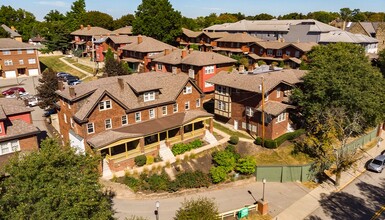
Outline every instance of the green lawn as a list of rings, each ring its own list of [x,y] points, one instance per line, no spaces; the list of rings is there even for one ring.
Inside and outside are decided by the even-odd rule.
[[[54,71],[59,72],[66,72],[79,77],[80,78],[82,78],[86,76],[85,74],[67,65],[58,59],[62,57],[63,56],[49,56],[47,57],[40,57],[39,59],[41,63],[42,63],[49,68],[52,68]]]
[[[240,132],[234,131],[216,122],[214,122],[214,127],[219,130],[226,133],[231,136],[235,135],[236,136],[241,137],[239,138],[253,139],[252,137],[246,134]]]
[[[301,153],[293,154],[294,145],[291,145],[287,146],[283,146],[279,147],[276,149],[267,149],[261,152],[258,152],[255,156],[257,163],[257,165],[303,165],[312,162],[311,158],[307,155],[303,153]]]
[[[69,58],[65,58],[66,61],[81,69],[90,73],[94,73],[94,72],[93,68],[79,63],[74,60],[75,59]]]

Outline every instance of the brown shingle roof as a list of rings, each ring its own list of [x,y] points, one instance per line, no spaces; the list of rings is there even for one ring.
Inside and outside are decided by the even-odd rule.
[[[230,34],[227,32],[203,32],[201,33],[206,35],[211,39],[216,39],[225,37]]]
[[[256,44],[261,46],[262,47],[266,49],[279,49],[284,47],[288,45],[289,45],[289,43],[274,41],[265,41],[261,42],[257,42]]]
[[[73,86],[75,90],[76,96],[74,97],[70,97],[68,87],[61,91],[57,91],[58,95],[66,99],[74,101],[84,98],[88,99],[75,114],[75,118],[81,120],[85,120],[92,109],[94,109],[98,103],[100,99],[106,95],[118,102],[127,111],[132,111],[141,108],[156,105],[163,103],[174,102],[177,97],[185,85],[190,79],[186,74],[159,73],[155,72],[148,72],[146,73],[134,74],[126,76],[111,77],[99,79],[97,80]],[[152,101],[144,102],[138,100],[138,97],[135,91],[140,92],[154,90],[156,90],[159,89],[160,93],[156,100]],[[118,82],[118,78],[122,78],[124,83],[123,84],[123,90]]]
[[[318,45],[317,43],[313,42],[301,42],[297,43],[291,43],[290,45],[286,45],[288,46],[292,45],[293,46],[305,52],[306,52],[310,51],[313,47]]]
[[[158,62],[163,63],[175,65],[180,64],[184,64],[198,66],[203,66],[219,64],[230,63],[234,63],[237,61],[236,60],[226,56],[216,53],[212,52],[192,51],[186,51],[186,57],[182,58],[182,50],[176,50],[165,56],[158,58],[154,59],[154,62]]]
[[[11,122],[12,124],[6,127],[6,135],[2,136],[0,136],[0,142],[3,141],[8,140],[22,136],[27,135],[32,135],[37,134],[41,131],[39,129],[32,124],[30,124],[26,122],[23,120],[14,120]]]
[[[22,36],[19,34],[19,33],[15,31],[11,28],[10,28],[4,24],[1,25],[1,26],[5,31],[9,33],[11,38],[20,37]]]
[[[145,136],[153,134],[170,129],[176,128],[193,120],[198,118],[205,117],[212,117],[212,114],[206,112],[201,110],[192,110],[184,112],[177,113],[164,117],[152,120],[123,127],[111,130],[106,131],[96,135],[86,141],[97,149],[120,140],[128,138],[132,138]]]
[[[137,39],[137,38],[133,36],[123,35],[119,35],[115,36],[109,36],[108,38],[116,44],[122,44],[135,42]]]
[[[71,35],[88,36],[99,36],[103,35],[114,34],[114,33],[106,29],[99,27],[93,27],[91,26],[88,30],[88,27],[87,26],[82,29],[79,29],[71,33]]]
[[[182,28],[183,35],[184,33],[186,36],[194,38],[200,35],[202,32],[197,32],[184,28]]]
[[[252,36],[246,33],[237,33],[233,34],[227,34],[226,36],[214,41],[221,42],[232,42],[247,43],[251,43],[263,41],[262,39]]]
[[[265,112],[271,115],[277,116],[287,109],[290,108],[295,108],[294,106],[290,105],[275,101],[269,101],[264,104],[264,112]],[[262,112],[262,106],[260,106],[256,110]]]
[[[170,50],[174,47],[150,37],[145,36],[136,36],[136,40],[130,44],[126,45],[123,47],[122,48],[123,50],[141,52],[145,53],[152,52],[158,52],[166,50],[164,49],[168,49]],[[138,43],[138,39],[141,37],[142,37],[142,42],[140,43]]]
[[[2,109],[5,115],[13,115],[22,113],[29,112],[33,111],[33,109],[26,107],[23,101],[21,100],[14,99],[0,98],[0,109]],[[2,114],[0,110],[0,119]]]
[[[264,79],[264,88],[266,92],[269,91],[282,82],[291,85],[301,82],[302,77],[306,72],[302,70],[290,69],[284,69],[282,70],[272,71],[268,72],[255,74],[245,73],[240,73],[236,70],[230,72],[226,71],[222,71],[217,74],[208,80],[206,81],[208,82],[233,88],[249,91],[257,93],[261,93],[260,85],[262,84],[262,75]]]
[[[132,26],[127,26],[120,28],[113,31],[113,32],[117,34],[128,35],[132,35]]]
[[[21,42],[8,38],[0,38],[0,50],[7,50],[14,49],[12,50],[19,49],[36,49],[37,47],[31,44],[29,44]]]

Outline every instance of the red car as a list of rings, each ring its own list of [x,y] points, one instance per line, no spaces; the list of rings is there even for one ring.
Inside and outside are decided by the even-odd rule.
[[[4,95],[5,96],[14,94],[15,92],[24,93],[26,92],[24,88],[22,87],[13,87],[11,88],[10,88],[6,90],[2,91],[2,95]]]

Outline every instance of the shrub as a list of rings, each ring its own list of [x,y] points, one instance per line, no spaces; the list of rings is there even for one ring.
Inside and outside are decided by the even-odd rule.
[[[219,166],[217,167],[214,166],[210,168],[210,175],[213,182],[214,183],[218,183],[223,181],[226,180],[227,174],[226,168],[222,166]]]
[[[237,145],[239,141],[239,137],[235,135],[232,135],[230,138],[229,142],[234,145]]]
[[[147,160],[146,156],[144,155],[138,155],[140,156],[136,156],[134,160],[136,165],[140,167],[145,165]]]
[[[211,220],[217,220],[219,219],[218,215],[219,215],[217,206],[213,200],[206,198],[198,198],[196,199],[186,200],[183,202],[181,207],[176,211],[175,215],[174,220],[181,220],[192,219],[196,220],[200,219]]]
[[[123,180],[123,183],[129,187],[134,191],[137,192],[139,189],[140,184],[140,180],[137,179],[133,177],[129,176],[125,176]]]
[[[201,147],[203,144],[204,143],[200,140],[198,139],[186,144],[182,143],[180,143],[173,145],[172,149],[171,149],[174,155],[177,155],[182,154],[193,149],[195,149]]]
[[[279,137],[274,140],[266,139],[264,141],[264,147],[271,149],[274,149],[278,147],[287,140],[292,140],[296,138],[305,133],[305,131],[304,129],[300,129],[293,132],[287,133]],[[262,139],[261,137],[257,137],[254,143],[258,145],[262,145]]]
[[[225,151],[231,152],[235,158],[236,160],[236,161],[241,157],[240,155],[236,150],[234,145],[228,145],[225,149]]]
[[[230,172],[231,171],[235,168],[236,164],[236,160],[234,155],[232,152],[226,151],[219,151],[214,154],[213,159],[216,165],[224,167],[226,170],[226,172]]]
[[[153,164],[154,162],[154,157],[150,155],[146,157],[146,164],[149,165]]]
[[[200,171],[196,171],[192,172],[191,171],[189,172],[185,172],[177,175],[175,181],[174,179],[175,185],[179,188],[193,188],[208,187],[210,184],[210,177],[206,174]]]
[[[166,191],[168,190],[168,186],[170,181],[166,173],[163,173],[159,175],[158,174],[154,174],[148,177],[147,181],[150,190],[155,192],[160,191]]]
[[[243,174],[249,175],[254,173],[255,172],[255,168],[256,164],[255,158],[248,156],[249,157],[239,159],[235,169],[239,172]]]

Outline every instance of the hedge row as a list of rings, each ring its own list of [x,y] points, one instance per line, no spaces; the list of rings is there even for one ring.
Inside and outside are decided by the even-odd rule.
[[[201,140],[197,139],[189,143],[180,143],[173,145],[172,149],[171,150],[174,155],[177,155],[182,154],[193,149],[195,149],[200,147],[204,144],[203,143]]]
[[[293,132],[287,133],[275,139],[276,140],[266,139],[264,141],[264,147],[271,149],[274,149],[278,147],[287,140],[292,140],[296,138],[305,133],[305,131],[304,129],[300,129]],[[261,137],[257,137],[255,141],[255,144],[260,145],[262,145],[262,139]]]

